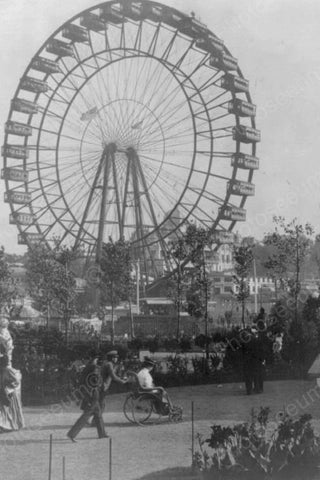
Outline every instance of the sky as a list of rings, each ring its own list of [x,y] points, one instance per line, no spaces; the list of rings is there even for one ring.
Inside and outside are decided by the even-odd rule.
[[[296,217],[301,223],[311,222],[316,232],[320,231],[318,220],[320,216],[320,162],[318,158],[320,150],[320,61],[320,31],[319,27],[320,7],[318,0],[201,0],[162,0],[164,4],[175,7],[185,13],[195,12],[196,17],[206,24],[218,37],[222,38],[233,56],[237,58],[244,77],[249,79],[252,99],[257,106],[257,126],[261,131],[262,139],[257,149],[257,155],[260,159],[260,168],[254,175],[253,182],[256,187],[256,195],[247,199],[247,223],[235,226],[240,233],[261,238],[273,228],[272,219],[274,215],[284,215],[288,221]],[[51,34],[63,23],[86,8],[93,7],[98,3],[91,0],[75,0],[71,2],[60,2],[52,0],[0,0],[1,27],[0,32],[0,73],[1,77],[0,102],[0,124],[2,131],[9,113],[9,106],[20,79],[31,58]],[[0,182],[0,243],[10,253],[23,253],[25,247],[17,245],[17,231],[14,225],[9,225],[9,205],[3,202],[4,182]]]

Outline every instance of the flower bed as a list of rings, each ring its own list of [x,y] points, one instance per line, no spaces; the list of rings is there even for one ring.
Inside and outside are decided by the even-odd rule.
[[[239,424],[232,427],[224,427],[216,424],[211,427],[211,434],[206,440],[198,434],[199,449],[194,456],[194,469],[201,473],[203,479],[226,480],[299,480],[303,478],[310,480],[319,478],[320,468],[320,438],[316,435],[310,422],[312,415],[304,415],[296,420],[284,413],[276,425],[269,421],[269,408],[261,408],[259,413],[252,411],[251,422]]]

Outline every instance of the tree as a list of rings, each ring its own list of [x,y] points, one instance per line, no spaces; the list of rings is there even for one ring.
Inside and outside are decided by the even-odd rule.
[[[1,246],[0,251],[0,308],[3,312],[3,310],[10,311],[10,309],[12,302],[15,298],[17,294],[16,282],[15,281],[10,270],[10,267],[6,260],[5,255],[5,251],[3,246]]]
[[[301,271],[305,260],[310,250],[311,242],[310,238],[313,233],[313,228],[308,222],[304,225],[298,223],[296,218],[287,224],[283,217],[274,217],[275,228],[274,232],[268,234],[265,239],[265,244],[274,246],[274,252],[269,257],[266,263],[267,268],[269,269],[274,278],[278,279],[280,285],[283,290],[287,290],[294,301],[294,316],[296,322],[298,318],[298,301],[301,288]]]
[[[39,244],[28,250],[26,266],[27,271],[26,274],[29,292],[35,302],[37,309],[47,313],[48,322],[49,324],[50,312],[54,311],[63,315],[65,323],[65,331],[67,337],[68,325],[70,315],[75,306],[76,290],[76,284],[74,275],[70,269],[70,264],[72,260],[78,254],[66,247],[62,247],[56,244],[53,249],[49,249],[46,244]]]
[[[179,338],[180,330],[180,315],[187,285],[187,275],[185,269],[186,264],[185,262],[188,257],[187,247],[185,242],[185,238],[183,237],[170,243],[169,250],[168,252],[175,266],[175,269],[173,273],[170,277],[167,284],[168,296],[173,299],[173,300],[177,314],[177,330],[176,337]]]
[[[187,250],[189,259],[193,266],[191,270],[192,277],[189,289],[187,293],[187,301],[189,314],[198,318],[204,318],[205,324],[206,348],[206,357],[209,358],[208,327],[208,305],[210,281],[209,281],[206,268],[206,248],[210,248],[212,243],[210,231],[192,224],[188,226],[185,235],[185,243]]]
[[[310,257],[311,263],[316,265],[318,279],[320,276],[320,236],[318,233],[315,238],[315,240],[311,250],[311,254]],[[320,290],[320,283],[318,286]]]
[[[132,280],[131,275],[132,266],[130,250],[130,244],[123,239],[113,242],[111,238],[109,238],[109,242],[103,244],[102,251],[102,255],[100,267],[101,269],[101,302],[106,305],[107,303],[111,303],[111,341],[114,345],[114,308],[120,301],[127,300],[131,303]]]
[[[250,296],[250,292],[248,282],[248,276],[251,270],[253,262],[253,253],[251,245],[242,245],[237,247],[234,247],[233,252],[235,274],[234,278],[235,282],[238,287],[237,295],[237,299],[241,304],[242,309],[241,319],[243,327],[245,326],[245,320],[244,322],[246,299]]]

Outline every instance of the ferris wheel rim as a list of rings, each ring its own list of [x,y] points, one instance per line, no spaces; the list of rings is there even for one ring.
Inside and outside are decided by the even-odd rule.
[[[112,1],[110,2],[103,2],[95,6],[87,8],[67,21],[55,31],[39,49],[34,58],[40,54],[44,49],[49,40],[55,38],[65,25],[67,25],[76,20],[82,15],[87,12],[95,11],[98,8],[110,4],[117,4],[122,2],[116,2]],[[179,204],[185,192],[190,181],[190,174],[184,192],[182,193],[177,202],[173,207],[168,216],[171,215]],[[188,219],[194,210],[196,206],[191,211],[190,209],[188,216],[184,218],[174,230],[174,232],[178,230],[180,226],[187,222]],[[229,191],[224,198],[224,205],[228,204],[231,194]],[[230,180],[235,179],[237,175],[237,166],[232,171],[232,176]],[[25,232],[29,228],[23,228],[18,222],[17,227],[21,233]],[[243,206],[246,202],[247,196],[243,195],[240,202],[240,206]],[[218,225],[220,220],[217,215],[214,221],[212,228],[214,228]],[[27,74],[31,69],[32,59],[22,78],[27,76]],[[250,183],[253,176],[253,170],[250,170],[248,174],[248,180]],[[194,150],[192,167],[189,172],[191,172],[196,160],[196,153]],[[144,2],[162,7],[163,5],[157,2],[149,1],[151,2]],[[199,203],[202,194],[207,187],[203,186],[198,198]],[[18,98],[19,91],[21,90],[19,84],[16,91],[14,98]],[[236,223],[236,221],[230,223],[228,229],[231,231]],[[42,233],[41,226],[36,223],[36,227],[39,233]],[[181,13],[174,8],[165,6],[166,9]],[[16,211],[13,204],[10,201],[10,207],[12,212]],[[30,115],[27,122],[28,124],[32,124],[32,115]],[[9,180],[6,179],[6,190],[9,191]],[[238,66],[237,73],[243,78],[244,78],[241,71]],[[256,149],[256,145],[253,143],[252,150],[254,156]],[[26,193],[28,190],[28,183],[26,181],[24,186]],[[252,127],[255,127],[255,119],[251,118]],[[26,137],[23,145],[28,146],[28,138]],[[237,141],[236,146],[237,151],[239,151],[240,142]],[[246,92],[246,97],[251,100],[250,92]],[[156,227],[159,227],[164,224],[166,219],[165,219]],[[12,116],[12,107],[9,114],[9,120]],[[239,123],[239,117],[235,116],[237,124]],[[29,206],[31,213],[33,208],[32,203]],[[40,95],[40,94],[35,95],[35,102]],[[59,222],[58,223],[64,228],[63,223]],[[153,235],[151,231],[147,236]],[[41,175],[39,175],[39,181],[41,181]],[[65,200],[63,194],[61,199]],[[50,77],[49,73],[45,78]],[[45,190],[42,184],[41,189]],[[211,164],[213,157],[211,154]],[[226,46],[224,50],[228,51]],[[163,238],[167,238],[168,234]],[[27,163],[24,160],[24,165]],[[58,182],[59,186],[60,189],[60,182]],[[41,131],[39,128],[39,135]],[[208,171],[211,170],[209,166]],[[46,199],[48,205],[50,204]],[[213,148],[211,147],[211,153]]]

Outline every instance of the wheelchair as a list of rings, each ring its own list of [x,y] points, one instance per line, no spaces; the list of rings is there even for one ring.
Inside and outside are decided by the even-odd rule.
[[[128,421],[140,425],[145,425],[147,422],[152,423],[159,421],[161,417],[167,416],[170,422],[177,422],[182,421],[182,408],[177,406],[172,406],[166,402],[163,402],[158,392],[154,392],[156,388],[142,388],[139,382],[138,376],[135,372],[127,371],[128,381],[132,387],[125,400],[123,407],[124,414]]]

